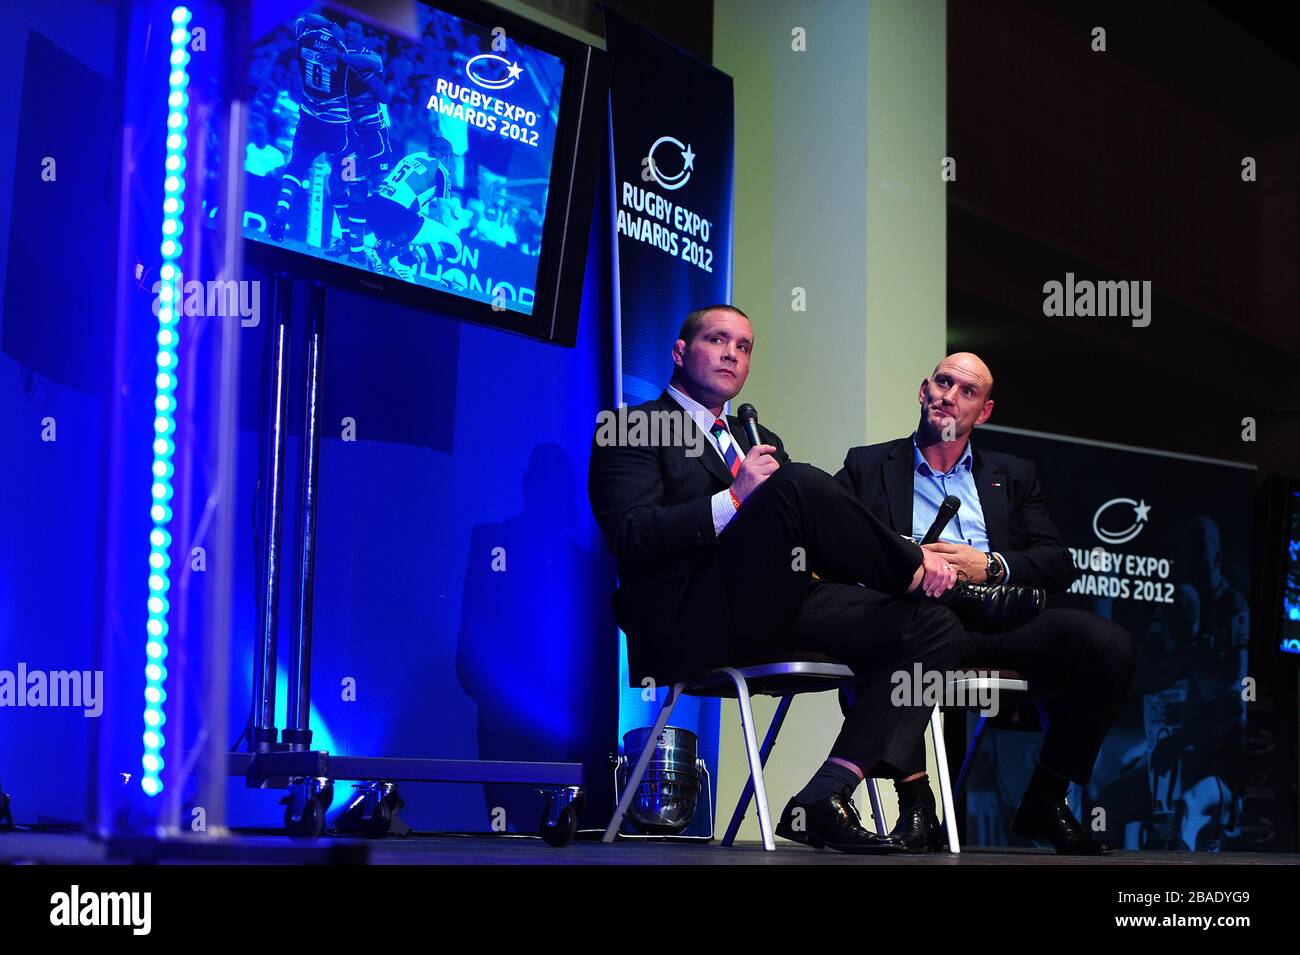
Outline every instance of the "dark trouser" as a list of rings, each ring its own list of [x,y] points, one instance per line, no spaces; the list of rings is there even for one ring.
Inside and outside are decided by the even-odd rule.
[[[828,474],[807,465],[789,463],[782,466],[753,493],[719,539],[720,562],[732,628],[731,651],[736,662],[785,648],[822,652],[842,661],[864,679],[854,705],[830,754],[866,769],[881,761],[887,765],[875,773],[911,775],[924,769],[924,751],[920,741],[931,711],[922,705],[892,704],[894,671],[909,673],[918,660],[925,670],[952,670],[966,647],[966,633],[949,610],[931,599],[890,596],[904,592],[919,562],[919,550],[884,525]],[[824,580],[811,581],[812,570]]]
[[[789,647],[826,653],[849,666],[865,681],[855,688],[853,704],[829,755],[850,761],[871,775],[901,778],[925,771],[924,733],[933,707],[918,704],[911,692],[895,694],[894,673],[906,674],[906,687],[911,688],[914,664],[920,662],[923,671],[949,672],[957,666],[967,635],[952,611],[931,598],[897,599],[862,587],[821,582],[808,594]],[[902,698],[902,705],[895,705],[894,695]]]
[[[1130,633],[1113,622],[1084,611],[1069,609],[1047,609],[1029,623],[1002,634],[972,634],[962,664],[966,668],[1005,667],[1022,673],[1032,685],[1050,694],[1045,704],[1050,721],[1039,758],[1046,767],[1083,786],[1089,781],[1101,744],[1119,712],[1134,671],[1136,642]]]

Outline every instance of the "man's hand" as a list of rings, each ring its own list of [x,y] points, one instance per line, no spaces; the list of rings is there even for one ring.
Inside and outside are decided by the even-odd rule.
[[[915,573],[907,592],[912,592],[919,586],[928,597],[939,597],[956,584],[957,576],[956,568],[942,555],[931,551],[928,546],[923,546],[923,556],[922,563]]]
[[[776,446],[761,444],[752,447],[743,459],[731,486],[731,490],[742,503],[779,466],[773,455],[777,450]]]
[[[939,542],[932,544],[922,545],[923,550],[941,556],[956,568],[963,579],[976,583],[984,583],[987,577],[987,565],[988,555],[969,545]]]

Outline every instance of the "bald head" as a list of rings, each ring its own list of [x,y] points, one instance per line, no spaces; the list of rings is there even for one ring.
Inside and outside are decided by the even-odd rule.
[[[993,410],[992,392],[993,376],[986,364],[975,353],[959,352],[945,357],[935,368],[931,376],[922,381],[918,394],[921,411],[917,442],[930,446],[941,441],[956,451],[960,450],[973,429],[987,421]]]
[[[991,398],[994,383],[992,373],[984,361],[976,354],[969,352],[958,352],[945,357],[935,368],[931,378],[939,377],[941,370],[948,370],[978,385],[980,389],[980,395],[986,400]]]

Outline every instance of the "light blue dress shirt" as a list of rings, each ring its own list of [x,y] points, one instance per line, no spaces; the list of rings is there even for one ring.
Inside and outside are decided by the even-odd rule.
[[[914,432],[913,438],[914,460],[912,537],[918,542],[922,539],[935,519],[942,501],[949,495],[954,495],[961,503],[961,507],[939,536],[940,541],[968,545],[984,553],[991,552],[987,528],[972,469],[973,461],[971,446],[968,439],[964,454],[950,471],[938,472],[931,468],[919,449]],[[1009,582],[1009,569],[1001,554],[995,554],[1002,564],[1005,574],[1004,583]]]

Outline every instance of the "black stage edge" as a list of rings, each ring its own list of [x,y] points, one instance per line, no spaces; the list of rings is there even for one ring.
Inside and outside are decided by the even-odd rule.
[[[978,869],[1010,868],[1060,871],[1086,869],[1117,873],[1166,872],[1174,882],[1183,873],[1268,871],[1295,895],[1300,884],[1300,854],[1115,851],[1099,857],[1060,857],[1049,850],[1029,848],[964,849],[959,856],[946,853],[911,855],[863,856],[813,849],[778,839],[776,852],[764,852],[757,841],[739,841],[731,848],[708,842],[640,837],[602,844],[599,829],[582,830],[567,847],[550,847],[537,836],[508,833],[440,833],[413,831],[407,836],[364,840],[330,834],[315,840],[289,838],[276,829],[239,828],[227,840],[209,840],[215,845],[241,843],[249,849],[245,859],[227,851],[224,861],[246,863],[367,862],[373,868],[397,865],[700,866],[862,866],[892,869]],[[117,866],[134,859],[171,866],[218,861],[216,849],[168,850],[200,840],[131,836],[106,842],[79,832],[21,829],[0,833],[0,868],[17,865]],[[149,842],[166,847],[162,852],[148,849]]]
[[[245,865],[272,864],[297,865],[363,865],[368,862],[369,844],[357,840],[335,839],[304,840],[256,838],[234,835],[220,839],[201,839],[185,837],[157,838],[144,835],[112,837],[104,844],[105,864],[155,865],[162,864],[222,864]]]

